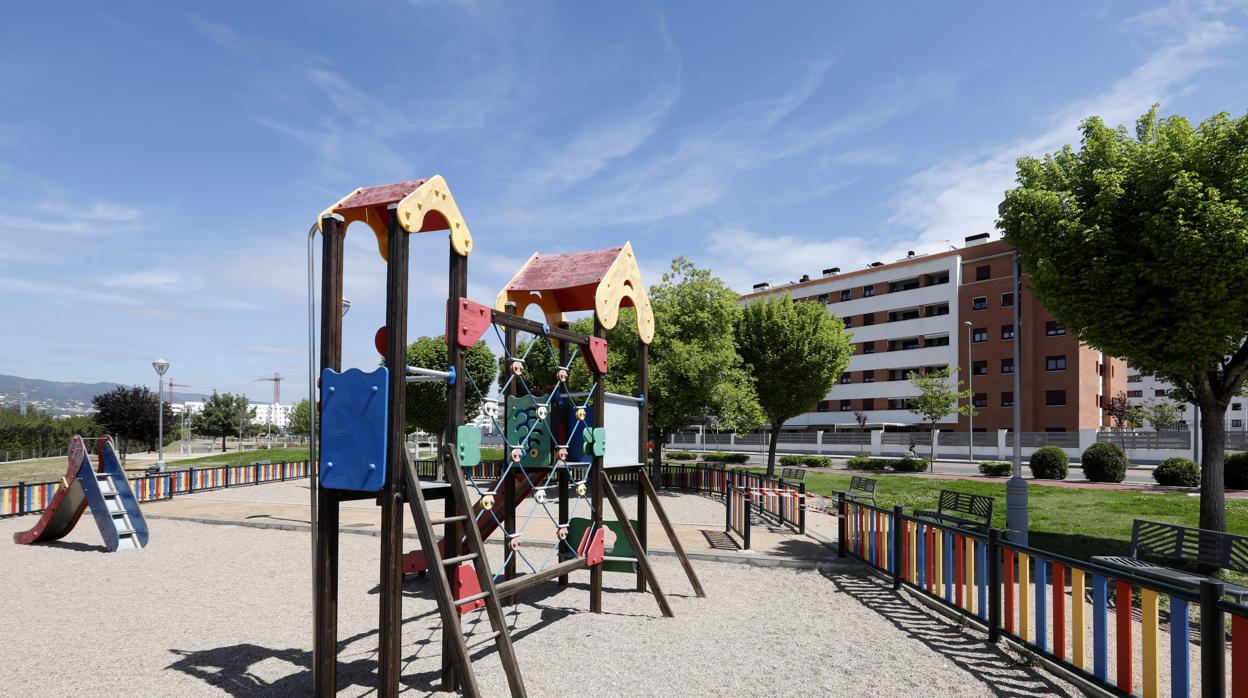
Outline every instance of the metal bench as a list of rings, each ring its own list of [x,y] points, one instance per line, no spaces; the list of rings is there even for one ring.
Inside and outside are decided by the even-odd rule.
[[[801,482],[805,480],[806,470],[799,468],[794,468],[786,467],[782,469],[782,478],[787,481]]]
[[[986,531],[991,522],[994,501],[992,497],[945,490],[940,490],[937,510],[917,510],[915,516],[953,525],[962,528],[979,531]]]
[[[837,494],[843,494],[845,499],[862,504],[868,504],[871,506],[876,506],[876,490],[877,480],[875,479],[858,476],[852,476],[849,490],[839,490],[834,492]]]
[[[1091,559],[1100,564],[1184,586],[1198,587],[1202,581],[1210,578],[1194,572],[1178,569],[1149,561],[1144,558],[1182,564],[1202,569],[1217,568],[1240,572],[1248,572],[1248,536],[1243,536],[1167,523],[1137,519],[1133,521],[1130,556],[1095,556]],[[1248,587],[1224,582],[1225,593],[1242,602],[1248,595]]]

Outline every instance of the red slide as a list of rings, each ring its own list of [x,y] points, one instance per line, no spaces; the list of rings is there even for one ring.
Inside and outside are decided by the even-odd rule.
[[[85,446],[80,436],[73,436],[68,449],[68,458],[69,464],[62,483],[34,526],[26,531],[14,533],[13,538],[17,544],[29,544],[37,542],[57,540],[68,534],[74,527],[88,505],[87,497],[78,479],[79,471],[87,462]]]
[[[482,508],[479,502],[473,507],[473,518],[478,521],[478,526],[482,540],[487,540],[492,533],[498,528],[500,520],[505,519],[507,509],[496,504],[493,510],[494,514],[481,516]],[[407,574],[424,572],[428,569],[424,553],[421,549],[403,554],[402,559],[403,573]],[[516,501],[510,505],[513,509],[517,507],[532,494],[533,489],[528,479],[517,472]],[[445,554],[445,543],[442,539],[438,544],[440,554]]]

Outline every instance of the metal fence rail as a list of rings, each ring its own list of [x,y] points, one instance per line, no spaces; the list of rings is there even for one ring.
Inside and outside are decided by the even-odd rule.
[[[1190,450],[1192,446],[1192,434],[1188,432],[1152,432],[1110,431],[1102,430],[1097,433],[1097,441],[1115,443],[1126,449],[1173,449]]]
[[[1112,694],[1154,696],[1162,694],[1161,671],[1164,662],[1169,666],[1169,696],[1189,697],[1198,681],[1201,696],[1225,696],[1228,682],[1225,622],[1230,616],[1233,696],[1248,694],[1248,607],[1223,601],[1223,583],[1211,580],[1203,581],[1199,591],[1006,541],[996,528],[983,535],[904,514],[899,506],[891,510],[848,501],[842,496],[838,499],[839,555],[850,556],[891,577],[894,589],[907,587],[986,627],[991,643],[1004,636]],[[1193,633],[1189,610],[1197,613],[1199,632]],[[1168,613],[1160,613],[1162,597],[1168,602]],[[1111,631],[1115,641],[1115,652],[1108,650]],[[1138,612],[1138,643],[1134,640]]]

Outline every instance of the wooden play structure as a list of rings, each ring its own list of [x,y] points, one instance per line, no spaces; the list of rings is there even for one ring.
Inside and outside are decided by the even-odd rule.
[[[322,235],[319,379],[319,468],[314,483],[314,687],[318,697],[336,692],[339,503],[373,498],[382,509],[378,689],[385,696],[397,695],[401,670],[402,586],[405,572],[428,572],[442,624],[442,689],[480,696],[470,657],[474,647],[495,645],[513,696],[527,695],[503,613],[503,602],[545,581],[567,583],[569,573],[590,571],[590,611],[602,612],[604,570],[635,573],[637,591],[651,591],[663,616],[673,615],[647,557],[646,522],[651,505],[699,598],[705,593],[675,534],[643,465],[646,452],[647,347],[654,333],[654,318],[631,246],[566,254],[531,256],[490,307],[467,298],[467,262],[474,240],[444,180],[438,176],[357,190],[322,213],[313,231]],[[385,365],[372,371],[342,369],[343,243],[347,225],[359,221],[372,229],[387,267],[385,326],[376,334]],[[449,230],[449,286],[446,327],[448,359],[446,370],[406,365],[409,234]],[[481,430],[464,424],[467,390],[485,399],[492,385],[465,369],[465,350],[492,332],[504,351],[503,409],[498,426],[507,441],[502,464],[481,463]],[[405,446],[405,395],[407,382],[444,381],[448,384],[447,427],[439,457],[443,479],[422,479]],[[634,307],[638,326],[638,396],[608,395],[606,331],[618,323],[621,307]],[[549,352],[557,367],[553,386],[530,385],[526,362],[535,352]],[[630,522],[611,479],[637,480],[637,522]],[[593,378],[591,390],[575,394],[567,385],[570,369],[583,360]],[[462,615],[486,612],[492,632],[465,638],[461,625]],[[593,335],[571,332],[564,313],[594,311]],[[421,550],[403,554],[404,504],[415,523]],[[501,564],[491,566],[484,539],[501,530]],[[529,523],[550,524],[554,542],[530,540]],[[538,304],[546,322],[524,318],[525,308]],[[613,549],[606,550],[606,529],[618,536]],[[443,512],[430,512],[429,501],[442,500]],[[610,506],[617,520],[604,520],[604,503]]]

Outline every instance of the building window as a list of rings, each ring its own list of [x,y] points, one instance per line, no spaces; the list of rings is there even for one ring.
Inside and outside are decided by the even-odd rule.
[[[843,289],[840,294],[840,301],[846,301],[851,300],[852,296],[852,289]]]
[[[947,272],[940,272],[929,274],[925,276],[926,285],[928,286],[947,283],[949,282],[949,273]]]
[[[1067,368],[1065,355],[1058,355],[1056,356],[1050,356],[1046,358],[1046,371],[1057,371],[1064,370]]]
[[[888,313],[888,322],[895,322],[916,319],[920,317],[920,312],[918,308],[911,309],[892,311]]]
[[[972,342],[977,343],[986,342],[988,338],[987,328],[975,328],[972,332]]]
[[[920,347],[920,342],[918,338],[912,338],[893,340],[889,340],[888,347],[889,351],[895,351],[916,349]]]
[[[1155,397],[1164,397],[1167,395],[1167,391],[1163,389],[1155,389],[1154,394]]]
[[[1068,430],[1064,427],[1046,427],[1045,431],[1049,433],[1063,433]]]
[[[1140,398],[1144,395],[1142,390],[1131,390],[1127,392],[1127,397],[1132,398]]]
[[[1129,383],[1142,382],[1142,374],[1135,374],[1127,376],[1127,382]]]
[[[862,383],[871,383],[875,382],[875,373],[873,369],[869,371],[863,371]]]
[[[1013,323],[1008,325],[1001,325],[1001,340],[1012,340],[1015,334],[1014,331],[1014,327]]]
[[[875,319],[875,313],[867,313],[862,316],[862,326],[869,326],[874,325]]]
[[[1001,407],[1012,407],[1014,404],[1014,393],[1011,391],[1006,391],[1001,393]]]
[[[972,310],[977,311],[987,309],[988,306],[986,297],[974,297],[972,303]]]
[[[840,411],[845,412],[852,410],[852,404],[851,400],[847,399],[842,399],[840,402]]]
[[[826,305],[829,301],[829,294],[826,293],[817,295],[817,301],[822,304]]]
[[[1046,405],[1051,406],[1061,406],[1066,405],[1066,390],[1046,390],[1045,395]]]
[[[842,384],[848,384],[852,383],[852,375],[848,372],[846,372],[841,375],[840,382]]]
[[[1232,406],[1232,411],[1238,411],[1242,410],[1242,403],[1233,403]]]
[[[988,361],[974,361],[972,369],[973,375],[988,375]]]
[[[915,278],[892,282],[889,285],[889,292],[891,293],[916,289],[920,287],[920,281],[917,277]]]
[[[949,335],[941,335],[939,336],[924,337],[924,346],[928,347],[949,346]]]
[[[1045,332],[1046,336],[1063,336],[1067,333],[1065,327],[1054,320],[1048,320],[1045,325]]]
[[[1243,428],[1243,419],[1232,419],[1231,424],[1232,428]]]
[[[1002,307],[1010,307],[1014,305],[1014,292],[1001,293],[1001,303]]]
[[[864,342],[862,345],[862,354],[873,354],[875,351],[875,342]]]
[[[843,319],[843,325],[846,329],[852,327],[852,316],[845,316]]]
[[[976,281],[988,280],[991,276],[991,267],[987,265],[976,267]]]
[[[825,400],[826,401],[820,401],[817,406],[817,412],[826,412],[830,411],[830,402]]]
[[[874,285],[863,286],[863,294],[862,294],[864,298],[869,297],[873,297],[875,294]]]
[[[1001,360],[1001,372],[1004,374],[1012,374],[1014,370],[1013,358],[1005,358]]]
[[[988,399],[986,393],[975,393],[972,399],[972,403],[975,407],[980,408],[987,407]]]
[[[924,317],[940,316],[949,314],[949,307],[948,303],[940,303],[942,304],[937,304],[926,306],[923,313]]]
[[[864,411],[874,410],[874,398],[866,398],[862,400],[862,405],[861,409]]]

